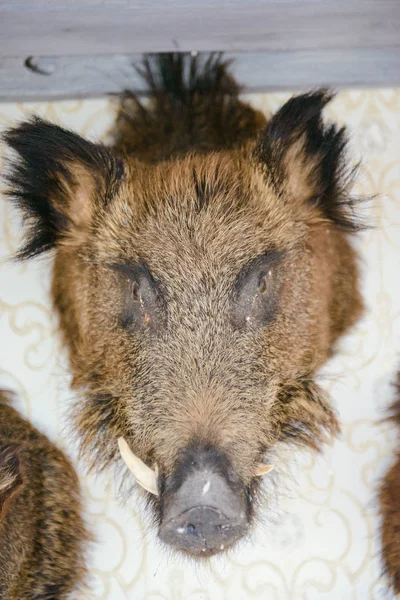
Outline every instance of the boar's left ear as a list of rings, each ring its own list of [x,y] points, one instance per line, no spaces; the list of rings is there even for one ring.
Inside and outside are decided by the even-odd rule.
[[[11,501],[20,490],[23,484],[22,478],[20,472],[20,466],[17,445],[10,443],[11,444],[0,445],[0,523],[5,518],[8,507]]]
[[[303,203],[309,203],[319,208],[323,217],[348,230],[358,230],[361,224],[354,219],[354,205],[356,200],[349,195],[349,188],[355,168],[347,169],[346,154],[347,136],[344,128],[339,128],[335,125],[324,125],[322,118],[322,111],[333,95],[325,90],[320,90],[315,92],[293,97],[274,115],[262,133],[256,151],[256,158],[261,161],[266,171],[268,179],[278,194],[284,194],[290,198]]]
[[[123,174],[123,163],[103,146],[89,142],[76,134],[39,118],[35,117],[3,133],[3,141],[17,153],[11,160],[11,170],[5,177],[10,187],[8,195],[21,210],[27,226],[25,244],[18,254],[19,259],[29,258],[53,248],[61,238],[68,234],[81,231],[89,224],[96,210],[109,201],[115,192]]]

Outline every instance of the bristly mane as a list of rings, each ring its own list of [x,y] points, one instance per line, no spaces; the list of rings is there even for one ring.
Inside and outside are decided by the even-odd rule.
[[[229,72],[230,61],[223,59],[220,53],[203,56],[194,56],[187,54],[172,53],[149,55],[144,58],[142,65],[137,70],[148,87],[152,98],[145,105],[134,93],[127,91],[122,97],[114,134],[115,146],[131,154],[139,154],[140,158],[155,162],[172,157],[182,156],[189,151],[203,152],[229,149],[255,137],[266,121],[264,115],[239,99],[240,87]]]

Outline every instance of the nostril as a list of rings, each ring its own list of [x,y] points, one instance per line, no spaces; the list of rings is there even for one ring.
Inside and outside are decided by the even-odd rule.
[[[196,529],[195,525],[191,524],[188,524],[186,528],[187,533],[190,535],[194,535],[196,533]]]

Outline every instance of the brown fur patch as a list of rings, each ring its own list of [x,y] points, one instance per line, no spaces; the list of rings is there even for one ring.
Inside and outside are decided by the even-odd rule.
[[[381,556],[384,569],[386,576],[391,587],[396,594],[400,594],[400,482],[400,452],[396,452],[394,465],[389,470],[384,478],[379,491],[379,500],[381,519]],[[391,408],[391,419],[399,429],[400,423],[400,375],[399,373],[397,384],[397,399]]]
[[[78,479],[72,466],[62,452],[17,413],[9,404],[9,396],[1,391],[0,399],[0,597],[9,600],[48,600],[70,598],[70,592],[80,590],[86,576],[85,550],[89,537],[81,515],[81,505]]]
[[[9,503],[12,501],[16,494],[20,492],[23,483],[20,471],[18,452],[18,446],[10,443],[0,447],[0,522],[5,518],[8,508]]]

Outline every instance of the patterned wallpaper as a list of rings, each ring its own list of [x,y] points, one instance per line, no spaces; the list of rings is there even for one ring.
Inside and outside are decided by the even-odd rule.
[[[351,131],[353,160],[364,159],[357,185],[360,191],[377,197],[363,209],[375,227],[355,240],[361,254],[362,283],[367,305],[365,317],[342,343],[338,354],[321,373],[320,380],[330,391],[343,423],[343,437],[319,459],[308,455],[294,457],[291,473],[283,481],[273,509],[265,512],[265,518],[250,542],[225,556],[212,559],[208,564],[196,565],[173,555],[160,546],[142,506],[134,496],[123,505],[117,501],[118,489],[110,475],[97,478],[82,475],[87,519],[97,536],[90,553],[91,590],[75,600],[288,600],[362,600],[391,598],[381,578],[377,541],[376,486],[390,462],[394,433],[387,424],[381,422],[384,408],[392,397],[391,383],[395,374],[400,338],[400,90],[342,91],[328,109],[327,116],[348,125]],[[49,300],[50,258],[43,258],[20,266],[7,260],[17,247],[21,231],[19,219],[2,200],[0,210],[0,386],[19,392],[18,408],[74,458],[75,451],[70,442],[64,414],[71,399],[66,358],[61,349]],[[109,100],[0,105],[0,128],[10,125],[34,112],[92,138],[103,138],[112,122],[114,107]],[[288,94],[253,95],[250,100],[268,113],[276,110]],[[0,153],[0,172],[4,165],[4,153]]]

